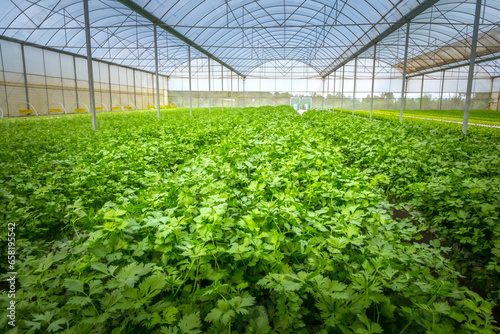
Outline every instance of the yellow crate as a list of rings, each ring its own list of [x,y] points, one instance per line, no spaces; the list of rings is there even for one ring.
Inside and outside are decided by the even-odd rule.
[[[132,110],[134,108],[130,106],[124,106],[123,108],[128,110]]]
[[[104,110],[104,107],[96,107],[96,111],[100,111]]]
[[[22,114],[31,114],[33,111],[29,109],[19,109],[19,113]]]
[[[121,107],[112,107],[112,110],[121,110]]]
[[[88,111],[84,108],[75,108],[74,111],[77,112],[85,112]]]
[[[148,105],[147,108],[150,109],[154,109],[155,107],[156,106]]]
[[[62,109],[58,108],[53,108],[55,109],[49,109],[49,112],[62,112]]]

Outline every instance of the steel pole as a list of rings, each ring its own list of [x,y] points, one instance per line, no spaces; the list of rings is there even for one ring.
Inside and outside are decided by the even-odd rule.
[[[189,92],[190,110],[190,116],[192,116],[192,88],[191,69],[191,46],[188,46],[188,61],[189,87]]]
[[[209,115],[211,112],[211,71],[210,56],[208,59],[208,78],[209,98]]]
[[[473,33],[472,37],[470,59],[468,76],[467,85],[466,96],[464,112],[463,125],[462,131],[465,136],[467,133],[469,114],[471,103],[471,98],[473,79],[475,65],[476,51],[478,35],[479,23],[481,11],[481,0],[477,0],[475,13]]]
[[[322,111],[324,108],[324,102],[325,86],[325,78],[323,78],[322,83]]]
[[[224,109],[224,93],[223,82],[224,84],[223,79],[223,65],[221,65],[221,89],[222,95],[221,99],[222,105],[222,112]]]
[[[77,77],[76,66],[76,58],[77,57],[73,56],[73,60],[74,78],[76,98],[76,102],[77,108],[79,108],[79,104],[78,89]],[[111,87],[110,89],[110,97],[111,95]],[[108,67],[109,69],[109,64]]]
[[[445,71],[442,72],[441,88],[440,95],[439,110],[442,111],[442,106],[444,90],[445,75]]]
[[[247,79],[243,78],[242,80],[244,81],[241,83],[242,87],[241,87],[243,90],[243,100],[242,107],[245,108],[246,97],[245,92],[245,80]]]
[[[333,90],[333,96],[332,107],[333,111],[335,110],[336,94],[336,70],[334,73]]]
[[[358,57],[355,57],[354,74],[353,94],[353,103],[352,112],[352,116],[354,116],[355,104],[356,87],[357,71],[357,63]]]
[[[85,31],[86,39],[87,63],[88,72],[89,88],[90,102],[90,106],[92,117],[92,127],[95,132],[97,129],[96,114],[95,105],[95,101],[94,82],[93,78],[92,57],[91,41],[90,28],[90,22],[89,15],[88,0],[83,0],[84,8]]]
[[[112,111],[112,94],[111,77],[110,64],[108,64],[108,72],[109,84],[110,100],[110,106],[109,111]]]
[[[25,45],[21,44],[21,51],[23,68],[23,72],[25,91],[26,102],[27,104],[27,109],[30,109],[29,90],[28,87],[28,83],[26,67],[25,54],[24,50],[24,46]],[[75,81],[76,79],[76,74],[75,76]]]
[[[374,88],[375,78],[376,52],[377,44],[374,44],[374,54],[373,58],[372,75],[371,92],[370,111],[370,120],[372,117],[373,110],[374,94]]]
[[[341,103],[340,112],[343,112],[343,107],[344,91],[344,87],[345,71],[345,64],[342,69],[342,77],[341,94]]]
[[[403,111],[405,102],[406,92],[406,79],[408,51],[409,37],[409,33],[410,23],[409,21],[407,22],[406,33],[405,43],[404,62],[402,80],[401,102],[400,111],[400,116],[399,121],[402,122],[403,118]]]
[[[156,86],[157,114],[157,118],[160,119],[160,107],[159,88],[159,77],[158,73],[159,69],[158,62],[158,52],[157,31],[157,26],[158,25],[154,24],[154,37],[155,57],[155,70]]]
[[[419,110],[422,110],[422,102],[423,96],[424,80],[424,75],[422,75],[421,89],[420,94],[420,103]]]
[[[327,98],[329,94],[330,82],[330,75],[328,75],[326,92],[327,93],[326,96],[326,102],[328,102],[328,99]],[[328,103],[325,103],[327,108],[328,110]]]

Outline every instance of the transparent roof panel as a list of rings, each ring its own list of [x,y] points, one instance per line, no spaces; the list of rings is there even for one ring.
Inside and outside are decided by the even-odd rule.
[[[347,61],[378,36],[411,12],[433,0],[268,0],[264,1],[234,0],[89,0],[93,57],[115,63],[150,71],[154,70],[154,41],[152,16],[159,20],[158,37],[160,60],[160,74],[169,75],[188,58],[186,41],[193,44],[192,57],[212,57],[243,75],[247,75],[260,65],[276,60],[294,60],[305,64],[319,73],[325,74]],[[475,0],[439,0],[411,21],[408,73],[414,73],[468,61]],[[82,0],[3,0],[0,15],[0,35],[6,37],[86,56],[84,27],[83,4]],[[477,55],[484,57],[500,52],[499,20],[500,16],[500,0],[484,0]],[[404,47],[405,25],[381,41],[376,57],[400,69]],[[171,34],[174,30],[185,37],[184,41]],[[145,14],[149,19],[134,11],[131,7]],[[167,28],[168,32],[161,27],[163,23]]]

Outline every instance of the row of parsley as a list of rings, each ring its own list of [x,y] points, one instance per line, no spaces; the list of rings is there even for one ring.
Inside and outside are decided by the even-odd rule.
[[[288,107],[264,107],[219,111],[195,110],[193,119],[183,110],[165,113],[159,123],[151,113],[109,114],[100,116],[100,132],[88,130],[88,117],[46,118],[39,120],[9,120],[2,124],[2,189],[1,219],[17,223],[20,289],[16,296],[21,329],[31,332],[125,333],[218,333],[225,332],[266,333],[345,333],[416,332],[443,333],[492,332],[491,304],[466,288],[458,287],[457,274],[442,254],[443,247],[410,243],[418,229],[409,220],[393,221],[390,216],[392,208],[378,182],[385,182],[386,176],[371,177],[369,172],[346,166],[346,162],[358,160],[345,149],[362,133],[359,128],[347,128],[356,121],[323,113],[301,117]],[[336,138],[333,130],[337,124],[346,132]]]

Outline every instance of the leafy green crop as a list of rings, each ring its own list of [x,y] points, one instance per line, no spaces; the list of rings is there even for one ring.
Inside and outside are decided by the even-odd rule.
[[[303,118],[288,107],[261,107],[228,111],[196,109],[192,118],[186,110],[164,112],[159,122],[152,111],[99,115],[100,131],[91,132],[88,115],[1,121],[0,219],[17,222],[18,276],[20,287],[16,294],[19,330],[29,333],[355,333],[454,333],[493,332],[490,302],[464,287],[459,287],[458,273],[444,256],[450,248],[413,242],[422,228],[405,219],[396,222],[390,215],[393,208],[379,184],[391,180],[386,174],[377,177],[345,163],[357,160],[346,151],[347,134],[331,136],[326,113]],[[1,315],[0,325],[8,329],[5,315]]]
[[[450,246],[454,248],[452,255],[456,265],[462,273],[469,276],[472,284],[488,292],[496,291],[492,298],[498,298],[500,271],[500,229],[500,174],[500,143],[493,137],[474,133],[470,136],[464,137],[450,127],[437,127],[433,124],[409,122],[402,123],[376,122],[337,114],[309,113],[304,116],[317,130],[332,139],[332,144],[346,154],[348,163],[362,169],[372,179],[372,183],[378,184],[392,195],[424,215],[435,231]]]

